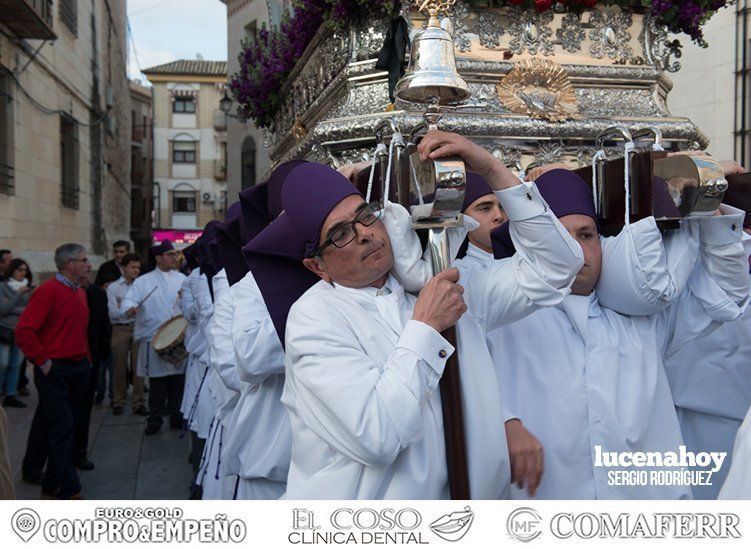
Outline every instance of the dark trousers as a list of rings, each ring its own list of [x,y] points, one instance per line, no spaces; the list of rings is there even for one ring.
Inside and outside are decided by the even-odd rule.
[[[101,365],[100,361],[94,360],[91,367],[88,381],[82,404],[81,412],[76,427],[75,434],[74,455],[75,463],[79,463],[87,458],[89,442],[90,421],[95,394],[97,387],[99,373]]]
[[[22,467],[23,473],[33,477],[42,472],[46,463],[48,451],[47,446],[47,427],[43,417],[42,407],[39,403],[35,410],[28,437],[26,452],[23,461]],[[40,387],[40,377],[45,376],[38,368],[34,367],[33,374],[35,386],[38,394],[41,394]]]
[[[148,394],[149,407],[150,411],[147,421],[148,425],[157,425],[161,426],[163,421],[162,415],[170,415],[171,426],[181,426],[182,418],[180,411],[180,406],[182,398],[185,375],[182,374],[160,377],[149,377],[149,384],[150,390]]]
[[[48,457],[48,448],[47,443],[48,431],[41,407],[37,405],[29,433],[27,447],[22,466],[23,474],[33,477],[42,472]],[[74,458],[75,464],[87,457],[90,421],[93,402],[98,377],[99,363],[95,361],[91,367],[87,392],[83,400],[83,407],[76,428],[74,447]],[[39,377],[44,375],[35,367],[34,372],[34,380],[38,393],[40,392],[39,385]],[[54,492],[58,486],[50,486],[43,486],[45,493]]]
[[[81,417],[90,376],[90,364],[87,358],[79,361],[62,361],[54,360],[50,372],[45,376],[37,366],[34,370],[35,383],[39,392],[39,402],[30,430],[26,456],[23,465],[25,471],[41,470],[46,457],[48,462],[42,487],[45,492],[51,493],[57,491],[58,498],[67,499],[79,492],[81,488],[75,466],[74,448],[75,444],[75,431]]]

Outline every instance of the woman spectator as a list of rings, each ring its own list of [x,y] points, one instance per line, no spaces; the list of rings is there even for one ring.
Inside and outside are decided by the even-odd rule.
[[[12,260],[7,267],[3,279],[0,283],[0,390],[4,390],[5,396],[2,406],[9,407],[23,408],[27,405],[16,397],[20,368],[24,358],[19,348],[14,343],[14,331],[19,318],[26,306],[33,291],[31,270],[25,261],[17,258]]]

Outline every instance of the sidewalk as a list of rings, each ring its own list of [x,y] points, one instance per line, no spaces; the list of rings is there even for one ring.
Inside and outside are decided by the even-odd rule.
[[[191,465],[187,462],[190,449],[189,432],[180,438],[181,431],[170,429],[167,424],[159,433],[148,437],[144,436],[144,418],[133,415],[128,407],[122,416],[113,416],[107,397],[103,406],[92,408],[89,458],[97,467],[92,471],[80,473],[83,497],[88,500],[177,499],[188,499],[192,475]],[[31,393],[29,397],[19,397],[29,406],[24,409],[6,408],[10,429],[10,454],[15,482],[17,499],[40,499],[40,486],[26,483],[21,480],[21,465],[26,446],[27,437],[37,401],[36,391],[32,382],[29,386]]]

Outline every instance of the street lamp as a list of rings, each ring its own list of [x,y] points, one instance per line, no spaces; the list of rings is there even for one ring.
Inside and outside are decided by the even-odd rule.
[[[231,116],[230,112],[232,108],[233,101],[227,94],[226,89],[224,94],[219,103],[220,110],[227,116]]]

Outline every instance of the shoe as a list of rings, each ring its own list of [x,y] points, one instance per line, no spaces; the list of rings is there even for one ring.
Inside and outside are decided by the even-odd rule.
[[[7,407],[22,408],[26,408],[27,406],[26,404],[18,399],[14,396],[6,396],[3,401],[3,406],[7,408]]]
[[[37,485],[41,485],[43,481],[44,475],[42,471],[23,471],[22,474],[22,480],[27,483]]]
[[[148,416],[149,415],[149,411],[145,406],[142,405],[133,410],[134,415],[144,416]]]
[[[28,388],[26,387],[20,387],[22,388],[18,388],[18,394],[21,396],[25,397],[29,396],[30,393]]]
[[[68,499],[72,500],[84,500],[84,499],[80,492],[73,495]]]
[[[40,499],[45,500],[56,500],[57,498],[57,493],[50,493],[43,491],[42,490],[41,494]]]
[[[104,396],[102,395],[97,395],[94,400],[94,403],[97,407],[98,406],[102,405],[104,398]]]
[[[145,435],[151,435],[155,434],[160,431],[161,427],[161,425],[157,424],[147,424],[145,431]]]
[[[124,410],[123,406],[114,406],[113,409],[113,415],[119,416],[123,414]]]
[[[76,467],[80,470],[85,471],[90,471],[94,469],[95,467],[94,463],[87,459],[88,458],[83,458],[76,463]]]

